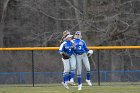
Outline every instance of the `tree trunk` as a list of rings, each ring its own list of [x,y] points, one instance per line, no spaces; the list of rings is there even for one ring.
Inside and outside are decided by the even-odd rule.
[[[2,0],[0,2],[0,47],[3,47],[3,34],[2,31],[3,33],[2,28],[2,19],[3,7],[4,1]]]
[[[0,23],[0,47],[3,47],[3,39],[4,35],[3,37],[3,32],[5,21],[4,23],[5,20],[7,8],[8,2],[11,0],[5,0],[7,1],[3,0],[0,2],[0,20],[1,18]]]
[[[77,22],[79,25],[79,30],[82,31],[84,27],[83,27],[82,23],[82,19],[80,13],[81,13],[79,9],[78,10],[79,5],[78,0],[73,0],[74,4],[75,11],[75,15],[77,20]]]

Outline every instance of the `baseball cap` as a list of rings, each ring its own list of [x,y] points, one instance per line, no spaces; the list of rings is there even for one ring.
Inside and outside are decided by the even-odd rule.
[[[81,34],[81,32],[80,31],[76,31],[75,35],[76,34]]]
[[[66,35],[65,39],[66,39],[73,36],[74,35],[68,35],[70,34]]]

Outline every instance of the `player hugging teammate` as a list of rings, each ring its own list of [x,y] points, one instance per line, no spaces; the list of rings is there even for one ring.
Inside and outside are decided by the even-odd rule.
[[[72,42],[72,36],[74,35],[70,35],[70,32],[68,31],[64,31],[62,40],[62,44],[60,46],[59,51],[62,56],[62,59],[64,68],[63,77],[64,81],[61,83],[63,84],[65,88],[69,89],[68,84],[68,83],[74,85],[74,77],[76,66],[76,61],[74,53],[74,49],[75,47],[73,43]]]
[[[87,73],[86,76],[86,82],[87,82],[89,86],[93,86],[92,85],[90,78],[90,66],[88,58],[88,56],[91,56],[93,52],[93,51],[88,49],[84,40],[81,39],[82,35],[81,37],[81,32],[79,31],[76,32],[74,36],[74,38],[72,41],[72,36],[74,35],[70,35],[70,32],[68,31],[64,31],[63,36],[63,42],[60,46],[59,51],[62,56],[62,59],[64,67],[63,78],[64,76],[64,82],[61,84],[63,84],[65,88],[69,89],[68,85],[69,83],[73,85],[74,85],[74,77],[76,67],[77,69],[77,76],[78,86],[78,90],[81,90],[82,86],[82,81],[81,77],[82,69],[82,61],[83,63],[86,68]],[[69,74],[70,72],[70,76]]]

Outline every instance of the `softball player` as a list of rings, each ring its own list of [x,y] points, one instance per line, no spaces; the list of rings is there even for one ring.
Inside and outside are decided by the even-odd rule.
[[[64,67],[63,78],[64,76],[64,82],[61,84],[63,84],[65,88],[69,89],[68,85],[69,81],[69,74],[72,69],[74,71],[76,68],[76,61],[74,53],[74,49],[72,41],[71,43],[72,37],[74,35],[67,34],[65,38],[65,40],[60,46],[59,51],[62,56],[62,59]],[[71,78],[74,78],[74,74],[75,73],[71,74]]]
[[[76,85],[74,82],[75,71],[76,67],[76,60],[74,65],[73,63],[74,63],[74,62],[71,64],[71,68],[72,67],[70,72],[69,75],[69,84],[72,85]],[[60,43],[61,41],[61,43],[65,41],[65,39],[66,35],[70,34],[70,31],[69,30],[65,30],[63,33],[63,38],[62,36]],[[72,40],[73,47],[75,47],[74,43],[73,42]],[[74,68],[75,68],[75,69],[74,70]],[[62,83],[63,83],[63,82],[62,81]]]
[[[90,80],[90,66],[87,54],[87,52],[89,56],[90,55],[92,54],[91,50],[92,51],[91,49],[90,52],[86,45],[85,41],[81,39],[81,32],[79,31],[78,30],[75,34],[73,41],[76,47],[75,51],[77,64],[77,72],[78,86],[78,90],[81,90],[82,86],[81,79],[82,63],[83,61],[83,63],[86,68],[87,73],[86,76],[86,81],[90,87],[91,85],[92,87],[92,84]]]
[[[69,83],[70,85],[75,85],[75,83],[74,83],[75,69],[73,69],[73,68],[76,68],[76,63],[75,63],[76,61],[73,62],[73,64],[70,65],[74,65],[70,67],[73,67],[73,68],[71,68],[71,70],[69,74]],[[70,35],[70,31],[69,30],[66,30],[63,32],[63,37],[61,38],[60,42],[63,43],[65,40],[66,35]],[[73,43],[73,41],[71,40],[72,41],[73,47],[75,47],[74,43]],[[75,67],[74,67],[75,66]],[[63,82],[62,83],[63,83]]]

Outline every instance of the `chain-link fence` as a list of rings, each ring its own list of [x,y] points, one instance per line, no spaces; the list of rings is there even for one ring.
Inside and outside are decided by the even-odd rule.
[[[140,65],[139,60],[140,62],[140,55],[139,57],[140,51],[137,49],[132,49],[134,50],[130,49],[131,50],[125,49],[121,49],[123,50],[98,50],[98,53],[95,54],[98,54],[94,56],[97,56],[98,60],[96,60],[96,64],[99,63],[100,79],[100,85],[117,85],[132,84],[137,85],[135,84],[140,84]]]
[[[1,54],[0,61],[0,84],[9,86],[8,85],[12,86],[16,85],[33,86],[45,86],[46,84],[50,84],[61,83],[63,80],[62,74],[63,70],[63,65],[61,60],[61,56],[59,55],[58,51],[35,51],[31,50],[33,51],[0,51],[0,56]],[[135,49],[131,50],[95,50],[93,56],[89,58],[90,63],[91,67],[91,79],[93,83],[94,86],[99,85],[114,85],[135,84],[140,84],[140,65],[139,60],[140,62],[140,55],[139,57],[140,51]],[[82,79],[83,81],[81,82],[85,82],[86,72],[84,65],[83,68]],[[75,81],[77,82],[76,75],[75,77]]]

